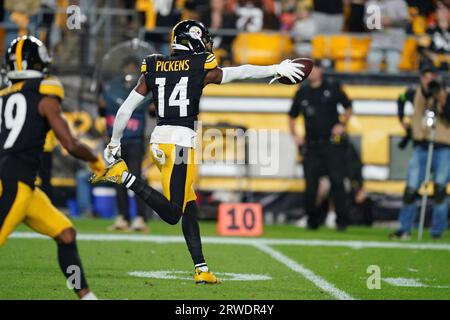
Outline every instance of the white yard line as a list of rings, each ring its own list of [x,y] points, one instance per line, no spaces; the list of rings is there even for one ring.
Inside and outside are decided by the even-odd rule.
[[[354,298],[349,295],[345,292],[335,287],[335,286],[316,274],[312,271],[276,250],[268,246],[263,244],[259,244],[254,246],[271,256],[274,259],[283,264],[293,271],[300,274],[305,278],[310,281],[316,286],[322,290],[326,292],[332,296],[340,300],[354,300]]]
[[[218,237],[202,237],[202,242],[208,244],[224,244],[247,245],[293,245],[302,246],[325,247],[346,247],[354,249],[371,248],[386,248],[399,249],[422,250],[439,250],[450,251],[450,244],[444,243],[412,243],[372,241],[333,240],[294,239],[270,239],[266,238]],[[120,241],[143,242],[168,243],[185,243],[185,239],[181,236],[145,235],[117,234],[97,234],[81,233],[77,235],[77,239],[81,241]],[[32,232],[15,232],[9,238],[25,239],[48,238]]]

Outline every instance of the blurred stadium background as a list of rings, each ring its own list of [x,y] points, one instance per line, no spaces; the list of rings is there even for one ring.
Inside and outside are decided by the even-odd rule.
[[[139,39],[147,45],[149,51],[167,53],[171,27],[181,20],[191,18],[203,21],[214,35],[215,53],[223,66],[245,64],[274,64],[285,58],[304,56],[322,60],[326,65],[326,77],[343,83],[345,90],[354,102],[354,114],[347,128],[362,162],[364,188],[371,200],[370,219],[356,222],[365,224],[395,222],[400,208],[407,164],[413,146],[400,151],[398,144],[405,134],[397,118],[397,98],[408,86],[418,83],[420,66],[427,60],[431,60],[447,80],[450,62],[450,48],[433,53],[432,31],[436,23],[435,0],[408,0],[408,23],[402,28],[401,55],[394,72],[384,61],[376,72],[368,63],[373,34],[364,27],[364,0],[139,0],[91,0],[87,1],[59,0],[2,0],[0,4],[0,36],[2,55],[12,39],[21,34],[34,34],[46,43],[53,58],[52,73],[61,79],[66,89],[66,99],[63,103],[64,112],[77,136],[101,153],[105,142],[105,119],[99,116],[98,104],[104,73],[113,66],[104,63],[107,52],[124,51]],[[208,87],[201,103],[202,112],[200,117],[205,127],[257,129],[277,129],[281,131],[280,149],[283,155],[278,173],[262,178],[252,166],[208,164],[207,159],[199,166],[197,184],[202,219],[215,219],[218,203],[247,201],[262,203],[266,223],[299,223],[304,214],[303,197],[304,185],[301,159],[289,134],[287,113],[297,86],[269,85],[264,82],[247,82],[243,83]],[[76,187],[84,182],[76,179],[83,166],[72,158],[55,142],[48,145],[54,156],[52,173],[53,201],[76,218],[81,214],[76,201]],[[112,217],[116,212],[112,189],[103,186],[92,189],[94,208],[92,214],[102,217]],[[148,156],[143,163],[145,175],[152,185],[159,188],[160,175]],[[70,30],[66,25],[71,5],[77,5],[81,10],[81,29]],[[327,15],[333,17],[332,28],[320,24]],[[147,134],[151,132],[153,120],[149,120]],[[108,201],[96,201],[106,197]]]

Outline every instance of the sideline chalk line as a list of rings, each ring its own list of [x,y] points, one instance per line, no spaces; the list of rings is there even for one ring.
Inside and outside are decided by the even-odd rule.
[[[354,249],[371,248],[385,248],[400,249],[423,250],[439,250],[450,251],[450,244],[446,243],[409,243],[374,241],[352,240],[327,240],[305,239],[280,239],[258,238],[252,238],[232,237],[234,238],[206,236],[202,238],[202,242],[208,244],[224,244],[247,245],[292,245],[301,246],[324,247],[346,247]],[[78,233],[76,238],[81,241],[122,241],[139,242],[170,243],[185,243],[185,239],[181,236],[147,235],[115,234]],[[48,239],[48,237],[32,232],[15,232],[8,238],[25,239]]]

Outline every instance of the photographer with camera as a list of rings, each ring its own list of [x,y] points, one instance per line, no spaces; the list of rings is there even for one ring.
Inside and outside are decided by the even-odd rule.
[[[405,117],[405,105],[408,101],[414,104],[414,100],[417,90],[420,89],[426,91],[430,82],[439,78],[439,74],[437,68],[430,64],[423,66],[420,71],[421,75],[419,84],[415,86],[411,86],[403,93],[399,97],[397,101],[397,112],[400,123],[405,130],[406,134],[405,136],[399,144],[399,149],[404,149],[411,140],[412,138],[412,130],[411,125],[409,121],[410,119]]]
[[[411,231],[417,212],[417,205],[416,201],[420,187],[424,181],[426,186],[428,181],[427,168],[427,159],[430,155],[429,163],[434,179],[434,204],[430,234],[433,239],[439,239],[447,228],[448,212],[448,205],[446,189],[450,174],[450,96],[444,84],[436,80],[437,76],[434,68],[422,69],[421,83],[413,93],[408,93],[412,98],[414,109],[410,125],[404,120],[404,103],[399,103],[399,118],[406,130],[410,126],[414,145],[414,150],[408,166],[407,180],[403,198],[403,206],[399,212],[400,228],[389,237],[393,239],[409,240],[411,236]]]

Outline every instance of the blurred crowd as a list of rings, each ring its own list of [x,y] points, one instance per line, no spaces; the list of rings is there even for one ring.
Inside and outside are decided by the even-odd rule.
[[[181,19],[191,18],[203,21],[205,25],[213,30],[222,29],[231,29],[241,32],[281,31],[289,34],[295,45],[296,54],[309,56],[313,55],[312,40],[318,35],[328,35],[346,33],[357,33],[371,38],[367,54],[367,70],[375,72],[386,71],[390,73],[398,73],[407,37],[414,37],[414,48],[419,58],[410,68],[416,70],[423,64],[431,61],[435,66],[444,70],[449,70],[450,52],[449,11],[450,1],[397,0],[186,0],[184,1],[165,1],[165,9],[162,4],[158,10],[158,1],[154,1],[154,7],[144,7],[152,1],[136,1],[136,8],[142,12],[150,9],[152,14],[145,13],[141,22],[148,30],[158,26],[171,26]],[[228,52],[231,47],[224,40],[223,46]],[[129,6],[135,1],[126,1]],[[217,42],[222,45],[222,38]]]
[[[225,64],[238,62],[233,52],[233,42],[239,33],[268,33],[275,32],[287,35],[293,44],[291,54],[326,58],[324,54],[317,56],[317,36],[346,34],[354,36],[370,38],[363,50],[364,64],[362,68],[344,66],[341,71],[359,71],[366,70],[376,72],[384,71],[392,73],[418,70],[424,62],[431,62],[437,67],[443,70],[449,70],[450,60],[450,43],[449,14],[450,0],[94,0],[90,1],[84,0],[0,0],[0,18],[3,27],[0,36],[4,34],[5,45],[18,33],[26,33],[32,30],[52,48],[62,41],[65,32],[67,15],[66,8],[71,5],[79,5],[83,14],[88,18],[93,9],[125,9],[116,14],[122,17],[110,26],[119,30],[126,30],[129,38],[137,35],[137,30],[156,32],[163,27],[171,27],[182,19],[196,19],[201,21],[217,35],[215,40],[219,58],[222,58]],[[355,50],[350,44],[348,51],[344,41],[353,43],[353,38],[341,40],[340,46],[346,48],[346,59],[354,59],[358,53],[351,53]],[[413,50],[418,61],[405,61],[406,67],[402,69],[402,59],[417,60],[404,53]],[[155,42],[167,43],[167,37],[153,38]],[[337,51],[334,47],[322,50]]]

